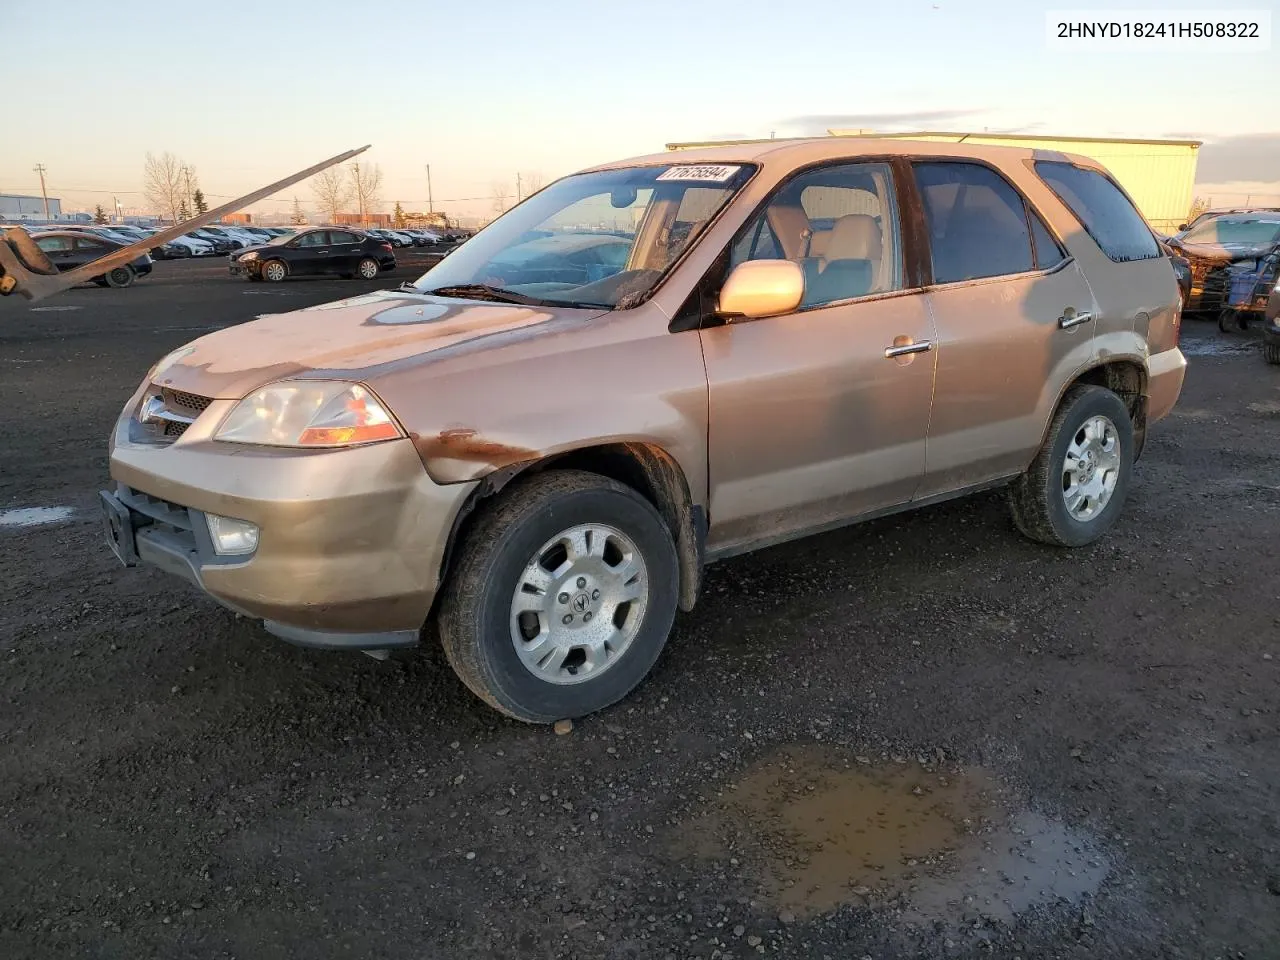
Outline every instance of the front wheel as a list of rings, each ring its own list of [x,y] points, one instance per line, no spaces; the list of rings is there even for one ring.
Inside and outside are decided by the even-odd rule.
[[[260,273],[263,279],[268,282],[275,283],[282,282],[286,277],[288,272],[284,263],[279,260],[270,260],[262,265]]]
[[[1117,394],[1100,386],[1082,385],[1071,389],[1064,397],[1050,425],[1045,443],[1026,472],[1015,481],[1010,490],[1010,504],[1015,524],[1029,538],[1052,545],[1075,547],[1090,544],[1108,531],[1123,510],[1134,462],[1133,426],[1126,406]]]
[[[379,273],[379,265],[377,261],[372,258],[364,258],[359,263],[357,268],[358,276],[365,280],[369,280],[376,279]]]
[[[457,564],[442,599],[438,621],[444,651],[455,672],[474,693],[500,711],[525,722],[544,723],[586,715],[615,703],[640,683],[657,660],[674,622],[678,590],[678,565],[671,533],[654,507],[632,489],[603,476],[577,471],[551,471],[513,485],[478,519],[459,546]]]

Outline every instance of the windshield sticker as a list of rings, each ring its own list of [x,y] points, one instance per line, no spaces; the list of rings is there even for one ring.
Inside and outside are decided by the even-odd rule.
[[[728,180],[742,168],[738,165],[717,165],[703,164],[697,165],[674,166],[668,169],[656,178],[656,181],[696,181],[722,183]]]

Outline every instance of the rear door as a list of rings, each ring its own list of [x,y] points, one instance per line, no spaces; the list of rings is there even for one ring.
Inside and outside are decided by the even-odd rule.
[[[362,256],[362,249],[359,236],[346,231],[329,231],[329,259],[321,265],[326,273],[354,274],[358,262]]]
[[[1082,271],[1020,192],[996,168],[974,161],[931,160],[912,163],[929,242],[932,281],[926,298],[938,332],[935,396],[926,452],[926,471],[918,496],[923,499],[1021,473],[1042,442],[1048,414],[1064,385],[1093,359],[1096,304]]]

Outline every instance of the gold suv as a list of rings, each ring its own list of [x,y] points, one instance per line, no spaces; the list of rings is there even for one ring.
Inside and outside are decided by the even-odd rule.
[[[101,495],[110,544],[125,564],[150,563],[186,577],[213,598],[296,644],[377,652],[415,644],[432,621],[461,680],[499,711],[535,723],[582,715],[614,703],[643,680],[666,642],[677,610],[693,607],[706,563],[825,529],[1003,485],[1017,526],[1032,539],[1069,548],[1095,541],[1118,519],[1149,424],[1169,414],[1183,383],[1178,285],[1170,262],[1127,196],[1094,160],[1053,152],[948,144],[824,138],[669,153],[604,165],[558,180],[502,216],[411,285],[265,318],[205,336],[159,361],[124,408],[109,445],[113,489]]]

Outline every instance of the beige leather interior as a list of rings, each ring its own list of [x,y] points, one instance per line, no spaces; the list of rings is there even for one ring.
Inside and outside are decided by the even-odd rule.
[[[874,217],[864,214],[850,214],[840,217],[835,221],[824,256],[824,260],[855,259],[878,261],[882,258],[882,240],[880,228]]]
[[[775,203],[768,206],[766,214],[769,224],[781,245],[786,259],[799,260],[809,255],[809,242],[813,234],[808,218],[801,207]]]

